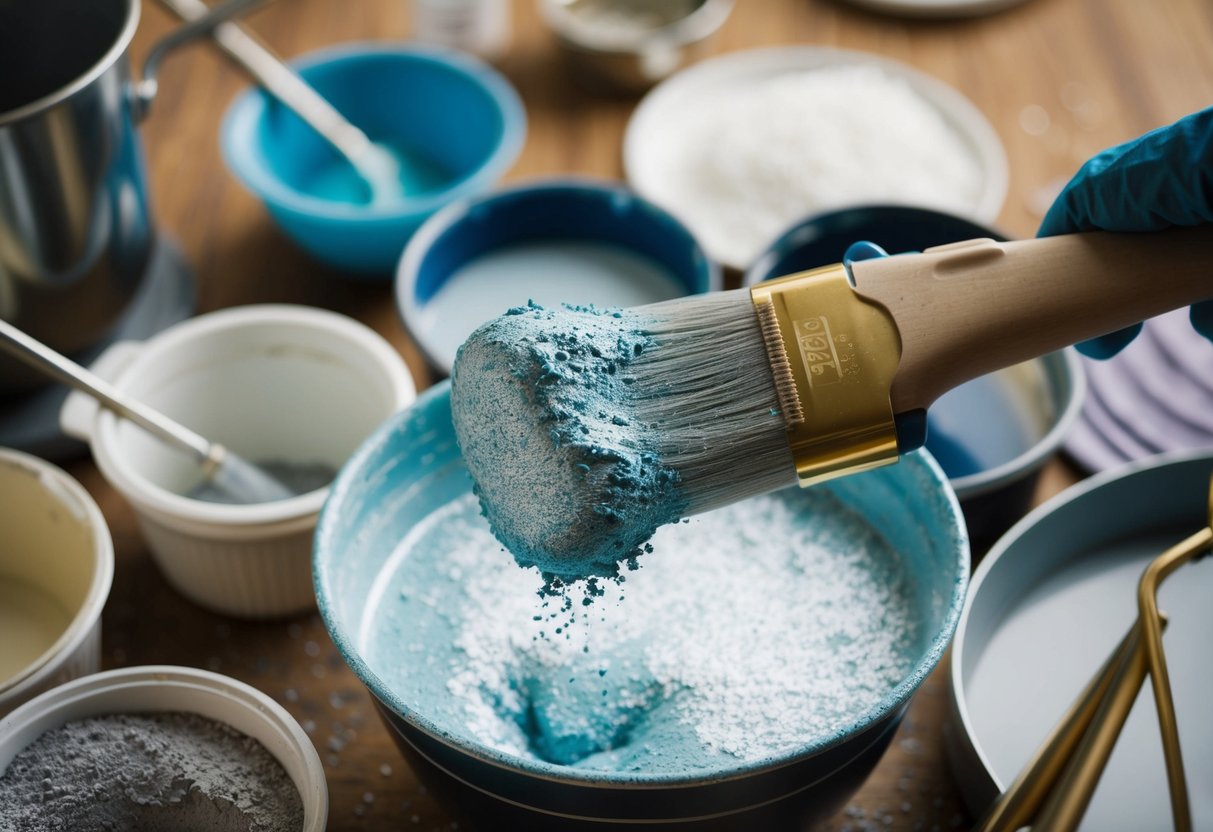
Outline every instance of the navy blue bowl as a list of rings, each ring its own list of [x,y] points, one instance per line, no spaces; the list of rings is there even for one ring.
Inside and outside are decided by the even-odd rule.
[[[413,406],[388,420],[362,447],[338,474],[315,535],[314,576],[320,613],[343,658],[371,692],[378,710],[409,763],[452,811],[462,813],[482,829],[569,830],[667,829],[691,832],[701,830],[797,830],[836,811],[862,783],[887,747],[915,690],[938,663],[952,636],[967,586],[969,552],[959,508],[941,470],[928,453],[910,453],[901,463],[821,485],[863,516],[902,555],[919,593],[920,653],[911,671],[866,713],[827,736],[805,737],[800,746],[782,755],[689,774],[589,771],[510,755],[448,731],[388,684],[364,654],[368,634],[363,631],[379,619],[367,603],[398,542],[429,515],[470,490],[451,425],[449,384],[445,382],[424,393]],[[415,673],[443,672],[422,660],[412,668]]]
[[[1028,435],[1001,438],[1016,448],[987,459],[974,458],[963,445],[944,430],[962,419],[959,409],[988,401],[994,375],[970,382],[940,400],[929,410],[926,449],[935,455],[960,499],[975,551],[982,552],[1030,508],[1041,468],[1064,440],[1078,417],[1084,388],[1081,368],[1075,352],[1067,350],[1041,357],[1035,364],[1036,384],[1021,387],[1002,384],[1022,399],[1039,398],[1042,402],[1020,402],[1025,408],[1041,406],[1039,421]],[[929,209],[901,206],[869,206],[851,208],[809,217],[789,228],[744,274],[745,285],[843,261],[847,248],[856,241],[874,242],[891,254],[919,251],[930,247],[975,238],[1007,239],[1001,232],[960,217]],[[1006,369],[999,374],[1004,381],[1018,376]]]
[[[450,206],[431,217],[415,234],[404,251],[397,270],[395,290],[398,313],[433,367],[449,374],[451,357],[442,355],[428,337],[422,310],[452,274],[479,256],[511,245],[552,241],[604,243],[643,256],[662,267],[687,295],[721,289],[721,272],[681,221],[621,184],[584,178],[555,178],[521,184]],[[565,297],[562,302],[585,303],[587,298]],[[445,326],[465,325],[470,322],[444,322]],[[528,298],[521,295],[515,303],[524,304]],[[481,322],[475,321],[466,334]]]

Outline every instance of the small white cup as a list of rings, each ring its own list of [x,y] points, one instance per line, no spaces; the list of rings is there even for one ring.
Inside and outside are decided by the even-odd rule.
[[[0,774],[18,754],[45,733],[72,721],[106,714],[176,712],[196,714],[226,724],[261,743],[281,764],[299,792],[304,812],[303,832],[324,832],[328,813],[328,791],[323,769],[315,748],[303,729],[286,710],[263,692],[229,677],[199,669],[170,666],[140,666],[99,673],[64,684],[30,701],[0,720]]]
[[[100,669],[101,612],[110,591],[114,567],[113,543],[104,519],[95,502],[78,482],[56,467],[22,452],[0,448],[0,716],[55,685]]]
[[[233,308],[201,316],[171,327],[146,342],[115,344],[92,367],[120,389],[253,462],[323,463],[337,470],[380,423],[415,400],[415,386],[402,359],[386,341],[364,325],[335,313],[302,306],[262,305]],[[72,393],[59,417],[65,432],[88,441],[101,474],[131,503],[151,552],[169,582],[186,597],[215,612],[249,619],[297,614],[315,606],[310,564],[313,529],[329,490],[327,486],[283,501],[248,505],[225,505],[183,497],[202,479],[195,460],[102,408],[84,394]]]

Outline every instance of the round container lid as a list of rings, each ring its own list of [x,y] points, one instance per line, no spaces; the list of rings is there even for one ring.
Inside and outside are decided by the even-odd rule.
[[[1031,513],[993,548],[976,572],[953,650],[950,685],[956,731],[952,732],[953,768],[972,810],[979,814],[998,792],[1012,782],[1137,618],[1136,589],[1144,567],[1162,552],[1199,530],[1208,520],[1208,495],[1213,453],[1204,452],[1152,461],[1078,485]],[[1213,724],[1208,719],[1208,693],[1213,681],[1207,634],[1213,629],[1213,560],[1182,566],[1183,575],[1162,585],[1159,602],[1170,618],[1165,644],[1196,829],[1213,829]],[[1157,718],[1149,682],[1142,688],[1096,790],[1080,829],[1113,832],[1159,828],[1171,814]]]

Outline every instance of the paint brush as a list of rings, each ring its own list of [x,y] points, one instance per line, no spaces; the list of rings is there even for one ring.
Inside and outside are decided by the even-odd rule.
[[[982,239],[950,244],[915,254],[852,261],[766,282],[753,288],[696,296],[624,310],[522,307],[481,327],[462,345],[452,375],[452,409],[456,434],[486,515],[495,533],[520,562],[565,579],[618,573],[661,524],[793,484],[805,485],[890,463],[925,442],[927,408],[943,393],[973,378],[1213,296],[1213,231],[1201,227],[1142,234],[1089,233],[1003,243]]]

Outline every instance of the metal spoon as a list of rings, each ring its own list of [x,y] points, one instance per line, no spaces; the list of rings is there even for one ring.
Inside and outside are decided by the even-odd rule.
[[[137,425],[168,444],[190,453],[200,465],[204,475],[210,482],[237,502],[250,504],[276,501],[296,496],[295,492],[261,469],[218,443],[211,442],[197,433],[144,404],[129,398],[103,379],[38,341],[0,318],[0,348],[56,380],[93,397],[103,406]]]
[[[215,42],[234,63],[243,69],[263,88],[297,115],[331,145],[351,166],[370,191],[372,205],[404,199],[405,191],[401,183],[402,161],[391,148],[373,141],[360,129],[351,123],[299,75],[238,23],[228,20],[208,27]],[[256,4],[260,0],[231,0],[212,9],[200,0],[160,0],[165,6],[185,21],[193,22],[230,5],[240,7]],[[171,50],[175,44],[162,41],[146,60],[143,85],[154,84],[161,56]]]

